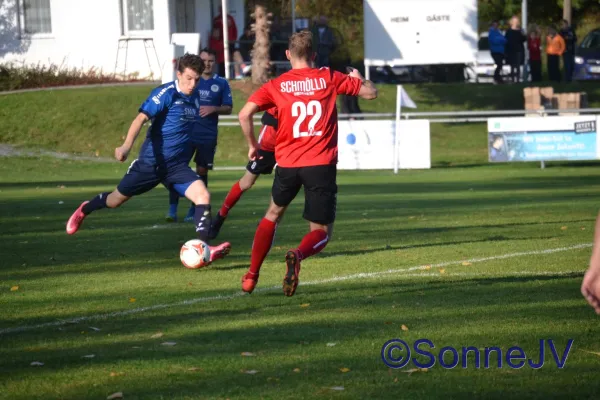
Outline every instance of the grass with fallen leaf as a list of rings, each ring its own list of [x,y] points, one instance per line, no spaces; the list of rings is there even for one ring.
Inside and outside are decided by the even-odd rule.
[[[272,177],[262,177],[231,213],[219,239],[231,241],[232,253],[224,260],[202,270],[188,270],[178,262],[179,245],[195,236],[192,225],[163,223],[168,201],[167,191],[160,187],[117,210],[104,210],[88,217],[81,231],[71,238],[64,233],[65,221],[82,200],[114,187],[124,172],[124,165],[47,159],[3,158],[0,164],[0,213],[2,262],[0,266],[0,330],[49,323],[42,328],[0,334],[0,399],[107,399],[232,399],[503,398],[593,398],[600,390],[597,374],[600,367],[600,321],[578,291],[592,249],[583,247],[547,254],[527,253],[591,243],[600,194],[600,171],[595,164],[553,164],[543,171],[536,165],[487,165],[419,171],[339,173],[338,215],[333,239],[322,254],[303,262],[299,288],[293,298],[284,297],[281,288],[286,250],[298,244],[308,225],[301,219],[302,195],[293,203],[278,230],[273,249],[265,262],[255,294],[241,295],[240,280],[248,265],[253,233],[267,203]],[[539,358],[539,339],[553,339],[561,356],[568,339],[575,339],[565,367],[558,370],[547,347],[543,369],[475,368],[471,358],[467,368],[444,369],[439,363],[426,370],[412,364],[394,371],[381,362],[381,346],[394,337],[410,343],[425,337],[433,342],[437,351],[445,346],[499,347],[505,351],[518,344],[533,359]],[[216,206],[241,172],[212,172],[210,186]],[[188,206],[181,202],[181,218]]]

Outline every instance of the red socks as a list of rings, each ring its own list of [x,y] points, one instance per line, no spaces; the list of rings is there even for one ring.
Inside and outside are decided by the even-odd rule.
[[[248,271],[258,275],[263,262],[267,255],[272,245],[277,224],[265,218],[263,218],[260,222],[256,231],[252,247],[251,258],[251,264]]]
[[[238,182],[236,182],[228,193],[220,210],[219,213],[222,217],[226,217],[230,209],[234,207],[234,206],[242,196],[243,192]]]
[[[325,248],[328,242],[328,236],[326,232],[321,229],[317,229],[306,234],[303,238],[298,249],[301,259],[305,259],[309,257],[318,253]]]
[[[265,218],[263,218],[260,222],[256,231],[252,247],[251,258],[251,263],[249,271],[254,274],[258,274],[263,263],[272,245],[275,234],[277,224]],[[301,259],[303,260],[320,252],[326,247],[329,239],[327,234],[324,230],[318,229],[307,233],[303,238],[298,249]]]

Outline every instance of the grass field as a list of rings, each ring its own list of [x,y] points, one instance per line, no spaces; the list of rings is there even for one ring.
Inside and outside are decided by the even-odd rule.
[[[234,249],[228,258],[203,270],[186,270],[177,259],[179,246],[194,235],[192,226],[182,223],[169,225],[161,222],[167,206],[167,192],[161,187],[117,210],[104,210],[89,217],[79,233],[71,238],[64,233],[65,220],[82,200],[113,187],[124,172],[123,165],[33,158],[3,158],[0,164],[0,213],[2,262],[0,268],[0,399],[101,399],[120,391],[126,399],[205,399],[530,398],[595,398],[600,391],[599,320],[578,292],[587,265],[600,192],[600,172],[595,164],[554,165],[544,170],[529,164],[459,167],[421,171],[340,173],[338,215],[333,240],[322,254],[304,262],[297,295],[286,299],[281,291],[284,252],[298,243],[307,226],[301,219],[302,194],[291,207],[264,266],[257,290],[251,295],[241,295],[240,279],[247,267],[254,230],[267,204],[271,177],[262,178],[232,212],[220,238],[231,241]],[[497,346],[506,352],[511,346],[521,346],[529,358],[539,360],[539,339],[553,339],[560,359],[569,339],[574,340],[564,369],[558,369],[548,347],[542,369],[496,367],[496,356],[491,357],[491,368],[475,368],[473,359],[464,368],[445,369],[438,363],[426,371],[409,372],[414,366],[396,370],[384,366],[380,354],[383,343],[396,337],[410,343],[425,337],[435,343],[434,355],[444,346]],[[214,204],[219,204],[240,172],[217,172],[210,178]]]
[[[33,143],[40,147],[56,151],[111,158],[115,148],[121,144],[132,120],[137,113],[138,108],[153,86],[114,87],[34,92],[0,96],[0,143],[28,147]],[[406,89],[419,107],[416,111],[500,110],[524,109],[523,85],[427,84],[406,85]],[[487,136],[485,123],[472,124],[432,124],[432,161],[435,166],[482,163],[487,162]],[[217,155],[218,166],[245,165],[247,150],[239,127],[220,127]],[[371,102],[361,101],[360,105],[364,112],[395,112],[396,86],[379,85],[379,98]],[[583,91],[588,93],[590,107],[600,107],[600,83],[587,82],[555,85],[555,93]],[[247,96],[238,83],[233,83],[234,113],[243,106]],[[140,147],[142,139],[135,144]]]
[[[178,260],[179,245],[195,236],[192,225],[163,223],[169,197],[162,186],[117,210],[103,210],[87,218],[81,231],[72,237],[65,234],[65,222],[80,202],[115,187],[127,165],[40,157],[0,157],[0,399],[104,399],[120,391],[125,399],[219,399],[574,398],[593,399],[600,393],[600,321],[578,292],[589,259],[600,190],[600,163],[552,163],[542,171],[537,164],[488,165],[485,124],[432,124],[432,171],[340,172],[337,222],[332,241],[322,253],[304,262],[296,296],[284,298],[281,288],[284,252],[298,244],[308,225],[301,219],[303,196],[299,194],[278,230],[274,246],[264,265],[257,290],[251,296],[241,293],[240,279],[248,267],[254,232],[268,202],[272,177],[262,177],[234,209],[219,238],[232,242],[232,253],[224,260],[197,272],[185,269]],[[150,87],[139,86],[40,92],[0,96],[0,143],[78,154],[110,157]],[[409,85],[407,89],[421,111],[522,109],[522,86],[448,85]],[[435,343],[434,355],[447,345],[459,350],[460,362],[455,369],[444,368],[439,361],[427,370],[417,370],[413,362],[401,369],[388,368],[380,358],[383,344],[397,338],[410,345],[422,338]],[[521,347],[532,362],[539,362],[541,340],[553,340],[559,361],[570,339],[574,340],[563,368],[557,368],[554,356],[546,344],[543,368],[510,368],[505,355],[513,345]],[[217,165],[244,165],[246,150],[238,128],[221,128]],[[215,210],[242,171],[212,171],[210,185]],[[364,111],[394,112],[395,87],[382,86],[377,102],[360,104]],[[557,86],[555,91],[587,91],[591,106],[600,107],[600,84]],[[484,368],[484,348],[495,346],[505,352],[501,369],[493,352],[489,368]],[[476,368],[473,353],[467,359],[467,368],[462,368],[462,346],[481,349],[481,368]],[[234,89],[235,110],[242,106],[246,95]],[[420,363],[429,360],[412,352]],[[188,209],[182,202],[180,216]]]

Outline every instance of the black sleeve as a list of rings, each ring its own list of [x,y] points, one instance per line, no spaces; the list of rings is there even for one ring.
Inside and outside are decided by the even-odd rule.
[[[264,125],[270,126],[276,129],[278,129],[278,121],[276,117],[272,115],[267,112],[264,112],[260,122]]]

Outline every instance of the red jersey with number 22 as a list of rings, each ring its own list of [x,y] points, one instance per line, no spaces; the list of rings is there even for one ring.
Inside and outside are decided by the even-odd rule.
[[[277,106],[278,129],[276,134],[275,153],[277,164],[281,167],[301,167],[336,164],[338,152],[338,133],[336,99],[339,94],[354,96],[358,95],[362,84],[361,80],[324,67],[319,69],[310,68],[294,69],[266,83],[250,97],[248,101],[257,104],[261,111]]]

